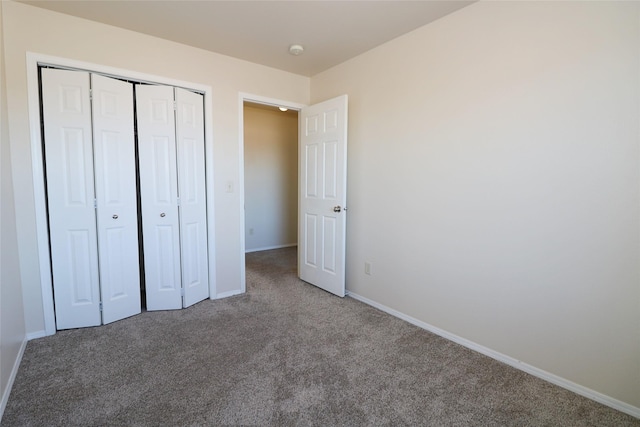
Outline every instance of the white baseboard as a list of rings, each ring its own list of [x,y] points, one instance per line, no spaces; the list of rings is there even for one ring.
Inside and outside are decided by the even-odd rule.
[[[46,331],[42,330],[41,331],[31,332],[33,333],[28,333],[26,336],[26,340],[29,341],[47,336]]]
[[[2,397],[0,401],[0,423],[10,395],[10,393],[13,385],[24,353],[28,341],[25,337],[21,344],[7,383],[7,384],[4,390],[2,390]]]
[[[212,300],[225,298],[245,293],[244,291],[240,290],[232,290],[234,291],[229,291],[217,294],[216,296],[213,296],[209,299],[213,299]]]
[[[264,247],[259,248],[247,249],[246,248],[245,253],[248,253],[262,251],[292,247],[297,246],[297,243],[291,243],[289,244],[279,245]]]
[[[640,419],[640,408],[634,406],[578,384],[561,377],[538,368],[478,344],[402,313],[355,293],[347,291],[347,295],[355,299],[414,325],[482,354],[561,387],[622,412]]]

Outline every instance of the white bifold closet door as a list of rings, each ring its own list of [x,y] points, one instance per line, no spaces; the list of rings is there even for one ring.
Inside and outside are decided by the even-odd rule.
[[[57,329],[64,329],[99,325],[141,313],[140,297],[136,184],[133,114],[133,89],[130,83],[78,71],[42,69],[42,95],[44,126],[44,143],[54,295]]]
[[[203,99],[202,95],[178,88],[164,86],[140,85],[136,89],[140,185],[143,225],[143,237],[146,297],[148,310],[176,309],[188,306],[209,297],[207,240],[203,110]]]

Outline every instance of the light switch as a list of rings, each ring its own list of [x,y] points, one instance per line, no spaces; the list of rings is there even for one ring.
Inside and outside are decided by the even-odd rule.
[[[366,275],[371,275],[371,263],[369,262],[365,262],[364,266],[364,270]]]

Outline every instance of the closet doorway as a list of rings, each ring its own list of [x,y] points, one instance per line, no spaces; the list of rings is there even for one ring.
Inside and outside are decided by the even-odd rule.
[[[57,330],[105,324],[141,313],[141,290],[148,310],[161,310],[185,308],[209,296],[207,244],[204,131],[204,106],[202,94],[171,86],[136,83],[85,71],[42,67],[40,71],[41,83],[43,144],[53,282]]]
[[[127,195],[126,210],[108,203],[128,186],[114,185],[122,178],[137,194],[138,231],[149,224],[161,241],[145,254],[144,233],[138,235],[140,262],[139,278],[150,280],[143,268],[145,258],[166,255],[168,228],[178,229],[172,238],[179,241],[172,251],[178,262],[177,281],[171,285],[180,302],[179,307],[159,307],[164,309],[185,307],[204,298],[215,298],[215,242],[213,230],[213,152],[210,114],[203,114],[211,110],[211,87],[93,64],[35,54],[27,54],[28,74],[29,111],[32,134],[32,154],[36,216],[45,335],[55,334],[55,330],[88,325],[56,325],[56,312],[63,307],[54,285],[64,280],[56,271],[55,263],[66,257],[67,266],[62,269],[71,270],[69,295],[63,297],[72,309],[83,305],[100,309],[99,323],[105,323],[134,314],[141,308],[134,295],[133,287],[124,290],[118,277],[135,277],[135,268],[123,269],[128,258],[139,258],[130,254],[119,256],[118,249],[124,241],[128,247],[136,247],[135,230],[117,231],[118,227],[106,227],[101,238],[100,223],[116,225],[131,216],[132,203]],[[51,92],[61,95],[53,100],[54,108],[74,115],[74,110],[97,110],[110,117],[118,97],[109,87],[97,101],[92,93],[93,79],[124,83],[128,98],[132,87],[168,87],[166,100],[154,93],[149,101],[152,121],[161,116],[175,120],[176,129],[168,139],[154,130],[149,138],[155,150],[144,165],[154,164],[155,188],[140,182],[143,177],[131,179],[131,172],[120,174],[118,169],[131,160],[131,149],[120,150],[130,142],[107,150],[104,141],[115,142],[117,132],[110,128],[100,134],[90,127],[100,122],[90,112],[87,129],[63,123],[48,136],[51,142],[54,132],[61,136],[58,151],[51,156],[47,152],[46,108],[41,107],[40,70],[56,69],[89,77],[90,95],[83,94],[74,81],[62,84]],[[63,208],[77,204],[86,210],[87,224],[64,224],[59,238],[49,229],[60,225],[51,223],[52,199]],[[169,211],[160,210],[156,220],[144,212],[144,206],[159,201],[158,195],[169,195],[169,205],[177,204],[177,214],[171,227],[161,222],[173,217]],[[125,293],[134,304],[112,318],[102,311],[107,299],[116,300]],[[159,171],[159,165],[175,172],[177,182],[169,182],[169,186],[180,187],[180,180],[188,186],[180,188],[174,195],[155,184],[165,182],[170,174]],[[196,283],[200,289],[199,295],[192,300],[184,296]],[[51,192],[47,185],[60,171],[61,183]],[[186,123],[198,129],[192,135],[178,123]],[[139,110],[133,118],[138,125],[143,120]],[[118,175],[108,174],[104,180],[104,165]],[[170,287],[161,282],[157,290],[163,292]],[[171,163],[171,147],[176,150],[175,162]],[[158,263],[162,268],[162,278],[167,263],[163,260]],[[167,104],[166,114],[161,114],[160,104]],[[184,172],[198,170],[198,175],[186,176]],[[102,184],[107,184],[102,195],[98,194]],[[196,198],[199,206],[195,209],[191,204]],[[63,210],[58,218],[67,219]],[[142,131],[136,126],[135,134]],[[198,228],[192,225],[199,220]],[[127,159],[123,164],[121,154]]]

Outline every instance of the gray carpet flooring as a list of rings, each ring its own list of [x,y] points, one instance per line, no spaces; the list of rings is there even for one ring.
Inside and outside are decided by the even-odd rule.
[[[2,422],[2,426],[69,426],[128,425],[134,426],[247,425],[311,425],[550,426],[640,426],[640,421],[474,352],[347,297],[342,300],[296,279],[296,248],[249,254],[247,258],[247,294],[216,301],[207,300],[182,311],[149,312],[102,327],[63,331],[28,343]]]

